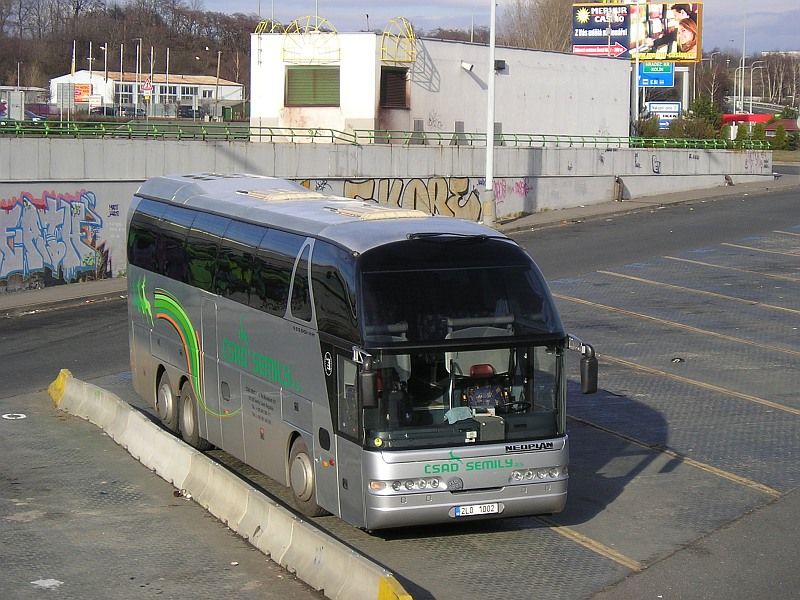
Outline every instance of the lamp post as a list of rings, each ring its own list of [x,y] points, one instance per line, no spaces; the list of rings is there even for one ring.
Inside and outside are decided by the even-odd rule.
[[[753,114],[753,73],[755,69],[763,69],[763,66],[756,66],[757,63],[760,63],[764,64],[764,61],[754,61],[750,66],[750,97],[749,110],[750,114]]]
[[[104,45],[100,46],[100,50],[104,52],[104,81],[108,81],[108,45],[106,42]]]
[[[91,90],[92,78],[92,74],[93,68],[92,70],[94,60],[93,53],[93,49],[92,41],[89,41],[89,55],[87,58],[89,65],[89,80],[90,88]]]
[[[744,108],[743,93],[742,96],[741,105],[739,105],[739,95],[741,91],[739,89],[739,73],[740,71],[744,72],[745,66],[740,66],[735,69],[734,76],[734,105],[733,110],[735,114],[738,107],[741,112],[745,111]]]
[[[135,81],[135,86],[136,88],[134,94],[134,118],[139,104],[140,84],[141,60],[141,44],[143,40],[139,37],[131,40],[137,42],[136,49]]]
[[[495,221],[495,215],[496,209],[493,188],[494,129],[495,107],[495,54],[496,34],[495,30],[496,12],[496,0],[490,0],[490,25],[487,90],[487,107],[485,185],[486,198],[483,204],[484,224],[493,225]]]
[[[17,79],[16,81],[17,87],[18,90],[21,86],[20,82],[21,68],[20,68],[23,61],[17,61]]]
[[[215,118],[220,118],[221,116],[219,113],[219,90],[220,68],[222,50],[218,50],[217,53],[216,78],[215,91]]]

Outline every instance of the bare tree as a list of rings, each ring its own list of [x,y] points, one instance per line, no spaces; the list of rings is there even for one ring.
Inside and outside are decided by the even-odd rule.
[[[498,38],[501,43],[509,46],[566,52],[571,51],[571,21],[572,0],[512,0],[501,17],[498,29]]]

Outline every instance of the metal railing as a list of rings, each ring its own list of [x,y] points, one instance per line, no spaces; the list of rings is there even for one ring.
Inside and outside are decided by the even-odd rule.
[[[223,123],[160,121],[136,121],[124,122],[102,121],[0,121],[0,135],[20,137],[43,137],[198,140],[205,141],[248,141],[363,144],[390,144],[432,146],[486,146],[486,133],[427,131],[381,130],[356,130],[348,132],[327,128],[262,127],[241,123]],[[771,148],[769,142],[758,140],[733,141],[717,139],[647,138],[612,136],[592,136],[504,133],[495,135],[495,147],[553,148],[576,147],[607,148],[751,149],[767,150]]]

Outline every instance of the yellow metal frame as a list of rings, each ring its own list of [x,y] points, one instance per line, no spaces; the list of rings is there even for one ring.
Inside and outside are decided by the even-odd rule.
[[[282,58],[285,63],[300,64],[327,64],[339,62],[341,53],[337,29],[326,19],[318,16],[303,16],[294,20],[284,29],[284,41],[282,49]]]
[[[403,17],[395,17],[389,21],[381,37],[381,61],[387,63],[394,63],[409,64],[415,62],[417,53],[416,44],[416,35],[410,22]]]

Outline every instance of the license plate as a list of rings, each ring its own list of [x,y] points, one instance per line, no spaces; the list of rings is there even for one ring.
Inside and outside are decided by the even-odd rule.
[[[485,504],[455,506],[453,509],[453,516],[457,518],[461,517],[478,516],[482,515],[495,514],[500,512],[498,503],[487,503]]]

